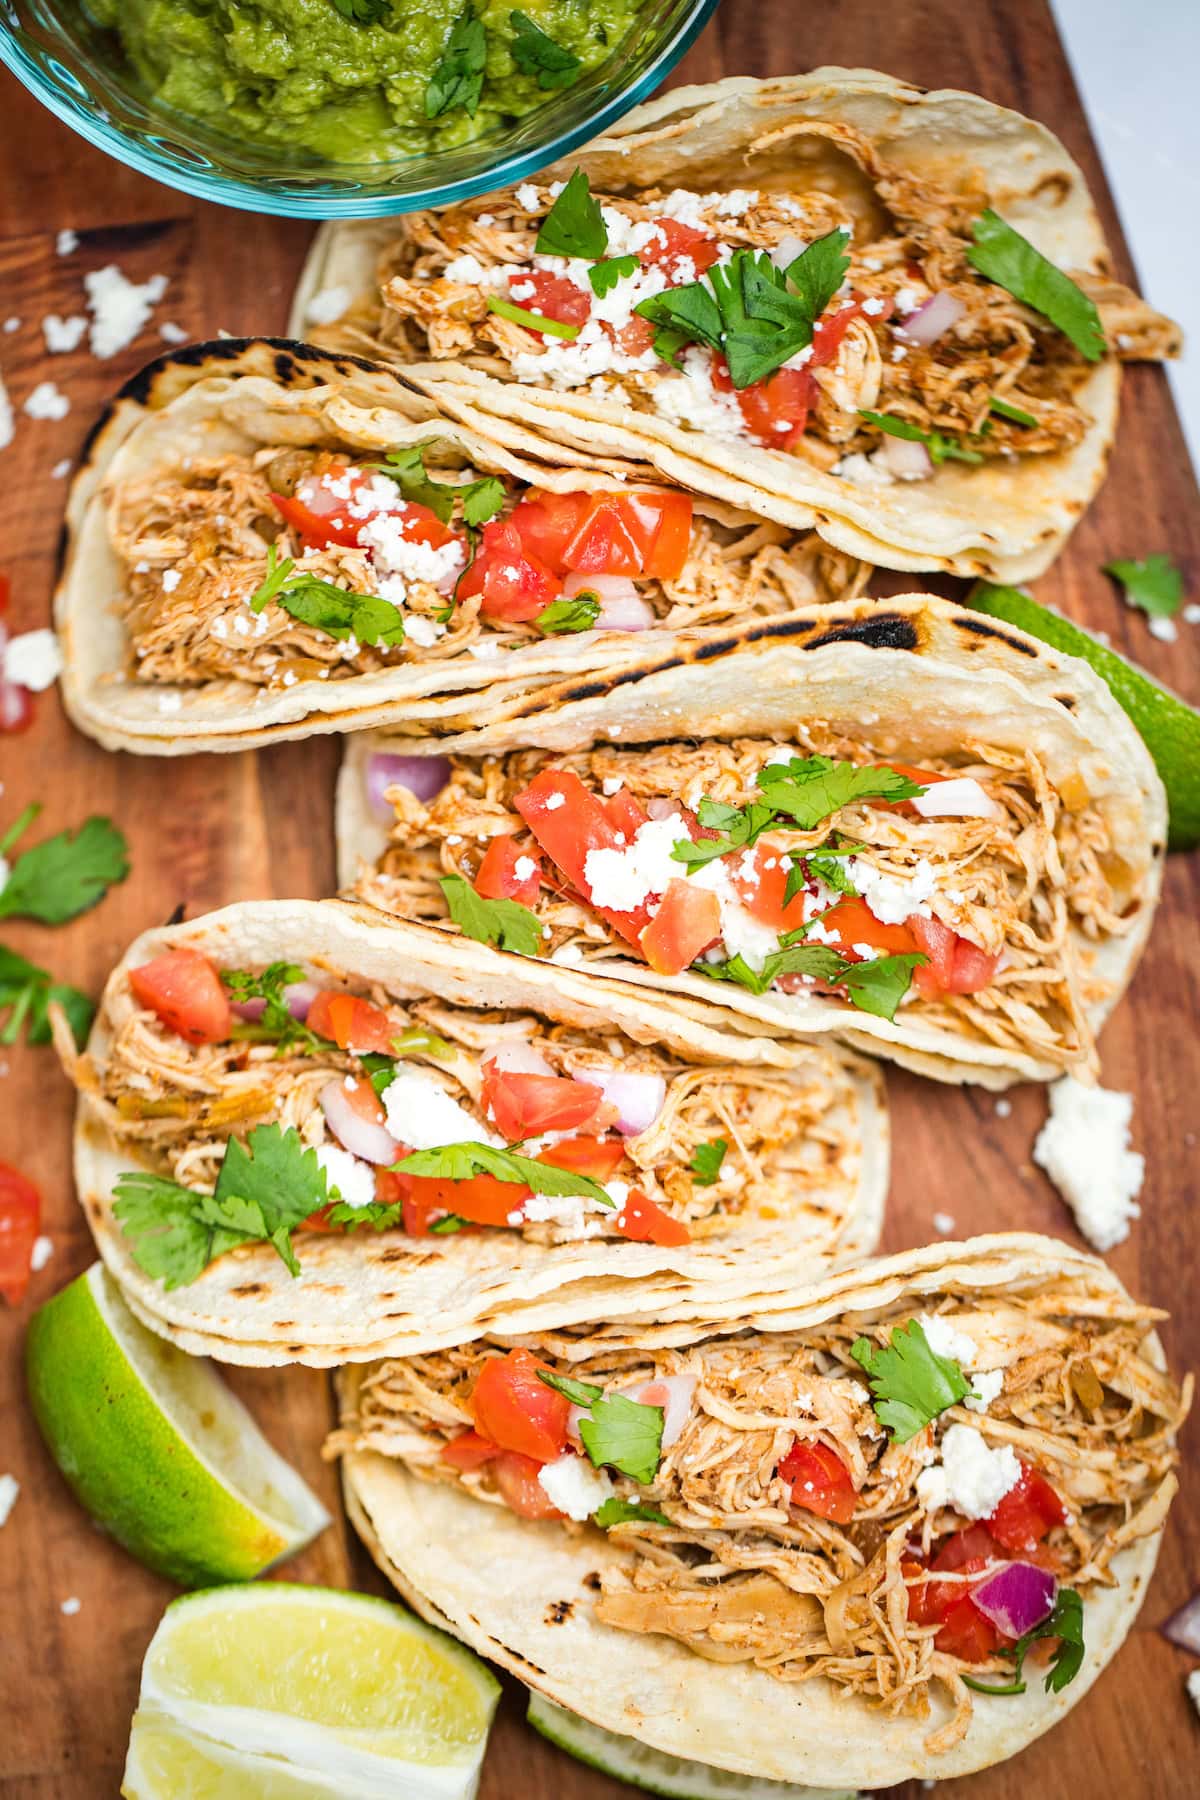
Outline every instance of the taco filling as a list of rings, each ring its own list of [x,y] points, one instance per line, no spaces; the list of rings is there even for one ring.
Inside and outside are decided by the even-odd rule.
[[[854,1011],[940,1026],[969,1039],[1037,1055],[1062,1067],[1088,1062],[1095,1053],[1089,1015],[1108,991],[1090,963],[1105,939],[1132,929],[1140,908],[1140,883],[1112,851],[1108,825],[1086,795],[1053,788],[1033,748],[1018,752],[976,743],[919,767],[878,759],[867,743],[846,741],[816,724],[799,732],[799,749],[757,740],[665,744],[634,751],[604,746],[568,756],[526,751],[493,760],[439,759],[441,790],[421,799],[405,784],[406,763],[386,786],[387,754],[369,759],[394,811],[390,839],[375,868],[363,868],[358,889],[368,901],[409,918],[451,919],[464,932],[563,963],[640,962],[661,977],[700,976],[714,991],[829,996]],[[524,916],[523,943],[511,922]]]
[[[414,213],[379,270],[383,309],[370,341],[405,361],[466,363],[504,379],[611,399],[708,437],[749,441],[797,456],[818,469],[867,487],[928,479],[945,460],[976,464],[1060,453],[1082,441],[1093,422],[1078,394],[1092,366],[1104,357],[1157,359],[1179,353],[1179,329],[1122,285],[1104,276],[1059,271],[972,192],[951,191],[885,162],[862,132],[808,121],[794,135],[833,140],[870,183],[874,221],[867,225],[837,194],[805,189],[648,190],[637,199],[592,192],[584,171],[546,188],[533,183],[436,213]]]
[[[431,1355],[384,1361],[357,1375],[330,1453],[371,1450],[527,1519],[558,1521],[581,1542],[600,1529],[614,1534],[623,1554],[586,1581],[596,1621],[623,1633],[667,1635],[715,1662],[749,1662],[785,1684],[821,1677],[896,1714],[925,1715],[933,1688],[946,1689],[955,1712],[926,1745],[944,1753],[966,1733],[975,1704],[997,1705],[1036,1682],[1058,1692],[1073,1680],[1085,1657],[1090,1593],[1117,1581],[1110,1564],[1119,1550],[1159,1530],[1176,1487],[1174,1435],[1191,1399],[1151,1362],[1144,1340],[1156,1315],[1119,1295],[1084,1301],[1053,1276],[1016,1295],[934,1298],[918,1313],[910,1296],[879,1310],[788,1332],[743,1332],[680,1349],[609,1348],[566,1333],[510,1348],[488,1341]]]
[[[230,678],[274,689],[310,680],[338,680],[400,665],[471,655],[480,658],[582,632],[636,633],[652,627],[698,628],[789,612],[814,602],[854,597],[866,579],[866,565],[825,545],[813,534],[786,530],[677,490],[547,492],[471,469],[426,463],[421,445],[393,451],[379,464],[332,450],[267,445],[253,452],[189,458],[184,466],[114,482],[109,499],[109,537],[124,566],[120,606],[128,637],[128,674],[141,681],[192,684]]]
[[[116,1183],[113,1211],[135,1262],[169,1289],[192,1282],[218,1257],[247,1244],[271,1244],[294,1275],[302,1272],[304,1234],[394,1230],[414,1238],[501,1230],[542,1246],[596,1239],[678,1247],[746,1226],[835,1238],[844,1223],[837,1202],[855,1176],[857,1099],[852,1062],[815,1048],[788,1070],[683,1062],[664,1049],[637,1044],[613,1027],[601,1036],[517,1011],[478,1010],[429,997],[400,1005],[379,987],[317,986],[298,965],[222,969],[194,948],[174,948],[122,973],[108,991],[103,1018],[111,1037],[104,1056],[77,1055],[66,1029],[56,1039],[69,1072],[132,1165]]]

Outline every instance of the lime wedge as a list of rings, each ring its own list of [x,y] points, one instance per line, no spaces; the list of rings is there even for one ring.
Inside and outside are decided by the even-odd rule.
[[[189,1357],[145,1328],[129,1311],[113,1278],[99,1262],[39,1309],[29,1323],[25,1367],[32,1408],[47,1445],[75,1494],[93,1517],[140,1561],[184,1586],[249,1578],[298,1551],[330,1523],[329,1515],[303,1481],[269,1445],[248,1413],[207,1362]]]
[[[268,1764],[274,1775],[304,1785],[278,1787],[279,1800],[328,1792],[349,1795],[409,1796],[416,1800],[468,1800],[474,1793],[500,1686],[474,1654],[390,1602],[344,1592],[270,1582],[218,1588],[180,1598],[167,1609],[144,1659],[139,1706],[141,1747],[129,1766],[157,1768],[165,1757],[189,1766],[228,1759]],[[229,1788],[229,1793],[257,1794],[257,1787]]]
[[[1080,657],[1103,679],[1144,740],[1166,789],[1169,815],[1168,845],[1173,850],[1187,850],[1200,843],[1200,715],[1175,694],[1155,682],[1146,672],[1114,652],[1081,627],[1014,588],[977,583],[968,596],[971,607],[1005,621],[1068,654]]]
[[[581,1761],[615,1778],[671,1800],[858,1800],[850,1789],[817,1789],[725,1771],[701,1762],[674,1757],[649,1747],[628,1736],[614,1734],[583,1719],[537,1693],[530,1692],[527,1720],[541,1735]]]
[[[192,1735],[166,1716],[141,1709],[134,1716],[121,1793],[123,1800],[273,1800],[347,1800],[351,1794],[358,1800],[372,1793],[371,1789],[350,1789],[338,1775],[322,1779],[290,1770],[275,1759],[245,1755]]]

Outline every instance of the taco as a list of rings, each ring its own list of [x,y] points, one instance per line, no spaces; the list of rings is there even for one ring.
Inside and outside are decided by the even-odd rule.
[[[351,357],[331,357],[282,340],[225,340],[165,355],[125,386],[102,420],[70,493],[68,555],[57,599],[65,703],[76,725],[108,746],[161,754],[233,749],[277,739],[402,721],[406,731],[432,733],[502,719],[567,669],[594,673],[699,650],[755,622],[858,593],[870,570],[817,537],[660,482],[643,463],[640,480],[624,480],[625,467],[560,453],[554,461],[530,433],[519,452],[454,421],[397,374]]]
[[[840,1048],[759,1042],[678,1008],[661,1017],[650,996],[328,901],[247,903],[139,937],[110,978],[86,1052],[79,1056],[63,1020],[56,1041],[78,1093],[76,1184],[100,1252],[141,1318],[188,1350],[234,1362],[327,1364],[460,1343],[487,1329],[515,1331],[604,1318],[615,1310],[713,1317],[875,1246],[887,1182],[887,1118],[876,1072]]]
[[[349,741],[338,804],[340,879],[378,908],[495,940],[495,904],[525,906],[538,955],[726,1009],[757,1031],[829,1033],[944,1080],[1004,1083],[1095,1068],[1095,1034],[1129,979],[1148,934],[1160,885],[1166,822],[1161,784],[1137,732],[1087,665],[946,602],[914,595],[890,602],[854,602],[750,633],[736,653],[609,684],[562,683],[536,717],[451,740],[452,754],[414,760],[384,737]]]
[[[837,547],[881,565],[1024,581],[1047,568],[1101,483],[1117,420],[1120,361],[1176,356],[1180,330],[1111,277],[1110,256],[1080,169],[1044,127],[970,93],[921,90],[872,71],[825,68],[804,76],[729,80],[667,93],[537,181],[402,220],[324,226],[294,308],[297,334],[336,290],[356,299],[316,340],[403,362],[460,417],[500,436],[532,430],[593,453],[647,461],[661,474],[798,528],[814,528]]]
[[[1016,1753],[1074,1706],[1114,1655],[1139,1610],[1177,1483],[1175,1437],[1192,1395],[1166,1374],[1153,1311],[1134,1302],[1103,1262],[1043,1236],[1008,1234],[914,1250],[818,1282],[769,1311],[713,1326],[628,1326],[496,1340],[343,1372],[341,1427],[328,1448],[342,1454],[349,1512],[380,1565],[417,1610],[573,1713],[670,1754],[790,1783],[871,1786],[965,1774]]]

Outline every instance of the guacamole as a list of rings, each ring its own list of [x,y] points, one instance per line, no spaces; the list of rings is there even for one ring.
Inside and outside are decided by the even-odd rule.
[[[493,129],[510,126],[607,58],[632,28],[644,0],[525,0],[514,23],[511,0],[252,0],[85,0],[93,20],[115,34],[140,84],[155,103],[191,118],[220,133],[340,162],[370,162],[463,145]]]

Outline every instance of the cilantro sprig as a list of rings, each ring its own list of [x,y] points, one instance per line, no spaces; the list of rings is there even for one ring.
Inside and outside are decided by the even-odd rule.
[[[603,1388],[539,1369],[538,1378],[577,1405],[590,1408],[590,1416],[579,1418],[579,1436],[594,1467],[612,1467],[644,1486],[653,1481],[660,1464],[665,1413],[662,1407],[636,1402],[621,1394],[604,1395]]]
[[[129,873],[128,847],[124,836],[106,817],[92,816],[72,835],[67,829],[22,852],[14,861],[0,887],[0,917],[20,916],[53,925],[66,923],[97,905],[111,886],[122,882]],[[0,840],[0,858],[10,851],[41,812],[40,805],[33,804],[26,808]]]
[[[570,598],[560,598],[547,605],[533,620],[534,627],[544,635],[575,633],[590,629],[594,626],[601,609],[600,600],[585,590]]]
[[[541,1162],[513,1151],[475,1142],[466,1141],[412,1153],[393,1166],[398,1173],[450,1181],[469,1180],[480,1174],[490,1175],[501,1181],[526,1185],[536,1193],[554,1197],[584,1196],[608,1209],[616,1204],[602,1186],[589,1176]]]
[[[244,1004],[260,1000],[265,1003],[257,1020],[239,1020],[231,1028],[231,1037],[247,1040],[276,1042],[282,1055],[287,1050],[320,1050],[326,1042],[291,1013],[285,994],[286,987],[306,980],[306,971],[299,965],[276,960],[259,973],[243,970],[223,970],[220,978],[235,1003]]]
[[[919,1319],[895,1327],[886,1346],[876,1346],[864,1335],[851,1346],[851,1356],[864,1368],[871,1388],[875,1413],[898,1444],[908,1441],[943,1412],[972,1394],[970,1383],[959,1364],[931,1348]]]
[[[783,975],[802,974],[831,987],[844,987],[850,1003],[859,1010],[891,1021],[911,985],[913,970],[929,961],[923,953],[902,953],[856,962],[842,957],[831,947],[794,941],[766,956],[760,970],[753,969],[740,954],[719,963],[695,962],[692,971],[712,979],[734,982],[756,995],[763,995]],[[796,940],[808,929],[807,925],[789,936]]]
[[[499,511],[506,499],[502,480],[494,475],[485,476],[462,485],[440,481],[429,474],[425,461],[429,443],[396,447],[387,452],[383,462],[366,465],[396,483],[405,501],[425,505],[445,525],[451,521],[456,501],[462,502],[464,522],[470,527],[479,526]]]
[[[534,312],[500,296],[488,295],[486,304],[488,310],[527,329],[536,331],[544,335],[572,341],[579,336],[580,326],[562,321]]]
[[[594,1523],[604,1529],[632,1522],[645,1522],[670,1526],[671,1521],[662,1511],[653,1507],[612,1496],[604,1501],[593,1516]]]
[[[459,874],[442,877],[440,883],[452,920],[464,934],[476,940],[522,955],[535,956],[542,943],[542,927],[533,911],[519,902],[508,899],[490,899],[479,895],[469,881]]]
[[[989,410],[998,416],[1024,427],[1036,427],[1038,423],[1037,417],[998,395],[992,395],[989,404]]]
[[[1182,605],[1184,592],[1182,574],[1166,554],[1155,553],[1142,560],[1117,559],[1104,565],[1104,571],[1122,586],[1126,603],[1139,609],[1151,617],[1173,617]]]
[[[403,617],[395,605],[381,596],[356,594],[304,571],[297,571],[294,558],[279,558],[276,544],[269,545],[266,576],[250,598],[251,611],[259,614],[268,603],[274,602],[299,621],[338,640],[354,639],[359,643],[393,648],[405,640]]]
[[[599,202],[592,195],[588,178],[582,170],[577,168],[557,196],[540,225],[535,244],[537,254],[597,260],[605,256],[608,246],[608,233]]]
[[[449,32],[440,57],[426,88],[424,103],[426,116],[432,119],[460,106],[472,117],[477,109],[481,95],[487,57],[487,39],[483,24],[469,0]]]
[[[860,409],[859,416],[887,435],[900,439],[922,443],[927,449],[932,463],[937,466],[948,460],[956,460],[971,464],[982,464],[983,458],[981,454],[964,446],[958,439],[935,430],[926,431],[912,422],[895,415]]]
[[[723,1137],[698,1144],[689,1164],[694,1186],[712,1186],[719,1178],[721,1169],[728,1150],[728,1142]]]
[[[1075,1679],[1081,1669],[1085,1652],[1082,1598],[1075,1589],[1059,1588],[1052,1612],[1043,1622],[1025,1634],[1012,1646],[1001,1648],[997,1654],[1014,1660],[1013,1678],[1009,1683],[994,1684],[964,1675],[965,1684],[977,1692],[994,1696],[1017,1695],[1026,1692],[1023,1670],[1026,1656],[1034,1641],[1055,1637],[1059,1642],[1052,1655],[1044,1685],[1047,1692],[1060,1692]]]
[[[86,1040],[95,1012],[93,1001],[71,985],[55,982],[53,975],[0,944],[0,1016],[7,1015],[0,1030],[0,1045],[9,1046],[17,1042],[24,1027],[27,1043],[33,1046],[44,1045],[52,1039],[47,1009],[53,1003],[61,1007],[68,1021],[77,1044],[81,1047]]]
[[[926,788],[887,766],[864,766],[820,756],[804,758],[794,757],[783,763],[769,763],[759,770],[755,781],[764,798],[741,808],[703,798],[697,810],[699,824],[720,834],[714,838],[678,841],[671,850],[674,859],[693,869],[738,849],[752,846],[766,830],[783,825],[811,831],[846,805],[866,799],[883,799],[890,803],[919,796]]]
[[[588,278],[594,294],[599,298],[603,297],[617,285],[619,281],[633,274],[639,266],[639,258],[632,253],[613,258],[607,258],[594,262],[588,271]]]
[[[581,59],[541,30],[525,12],[513,9],[508,16],[513,30],[511,49],[514,62],[522,72],[536,77],[538,88],[547,91],[569,87],[577,79],[582,66]]]
[[[974,246],[966,250],[967,261],[979,272],[1050,321],[1062,332],[1089,362],[1099,361],[1107,348],[1101,319],[1094,303],[1072,279],[1054,265],[989,207],[971,225]]]

